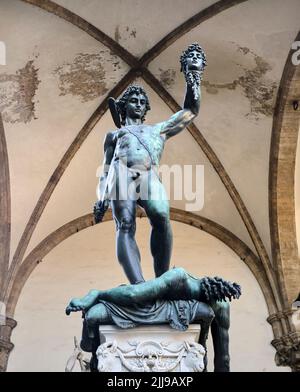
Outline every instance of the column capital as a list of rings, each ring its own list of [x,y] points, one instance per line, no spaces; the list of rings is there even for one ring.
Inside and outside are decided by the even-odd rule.
[[[296,372],[300,372],[300,332],[293,332],[286,335],[284,335],[278,339],[274,339],[271,343],[276,350],[275,358],[275,362],[277,366],[287,366],[291,367],[292,371]]]
[[[0,328],[0,372],[5,372],[7,368],[7,366],[9,355],[13,348],[14,348],[14,344],[10,341],[12,330],[16,327],[17,323],[13,318],[7,317],[5,321],[5,325],[1,325]]]

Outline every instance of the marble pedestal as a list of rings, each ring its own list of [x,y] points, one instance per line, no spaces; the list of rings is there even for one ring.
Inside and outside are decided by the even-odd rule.
[[[197,343],[199,338],[200,330],[200,325],[190,325],[186,331],[180,331],[173,329],[167,325],[140,326],[130,329],[123,329],[110,325],[104,325],[100,326],[101,341],[106,340],[97,348],[98,368],[99,372],[202,372],[204,368],[204,360],[205,350],[203,346]]]

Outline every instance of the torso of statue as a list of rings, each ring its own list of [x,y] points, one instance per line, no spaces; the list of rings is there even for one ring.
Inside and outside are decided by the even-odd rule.
[[[148,170],[154,165],[158,165],[160,161],[164,147],[165,141],[165,137],[160,134],[161,125],[128,125],[124,126],[115,132],[116,147],[115,148],[115,159],[119,159],[129,167],[137,166],[142,167]]]

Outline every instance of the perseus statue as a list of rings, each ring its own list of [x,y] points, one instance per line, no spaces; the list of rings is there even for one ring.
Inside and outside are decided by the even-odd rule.
[[[165,121],[152,125],[144,124],[145,117],[150,108],[148,96],[143,88],[135,85],[129,86],[118,100],[110,99],[110,108],[115,123],[119,129],[112,132],[107,133],[104,143],[104,152],[103,173],[99,180],[98,193],[98,199],[94,208],[95,223],[100,222],[110,204],[116,225],[117,257],[130,283],[134,285],[145,281],[141,270],[140,255],[135,238],[136,225],[135,220],[137,206],[142,207],[150,221],[152,228],[150,244],[154,265],[155,276],[158,277],[169,270],[172,247],[172,233],[169,212],[169,202],[157,171],[166,141],[179,133],[192,122],[199,112],[201,96],[200,85],[203,71],[206,65],[206,57],[204,52],[198,44],[194,43],[183,52],[180,59],[181,66],[186,82],[186,91],[183,108]]]

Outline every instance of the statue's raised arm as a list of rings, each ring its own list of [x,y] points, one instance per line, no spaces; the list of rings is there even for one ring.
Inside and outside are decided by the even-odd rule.
[[[166,139],[177,134],[182,131],[185,127],[189,125],[198,114],[199,112],[201,97],[201,91],[200,87],[203,71],[207,63],[205,54],[202,48],[196,43],[190,45],[182,54],[180,59],[181,67],[181,71],[183,72],[186,82],[186,92],[183,109],[171,116],[169,120],[161,123],[161,134],[165,135]]]

